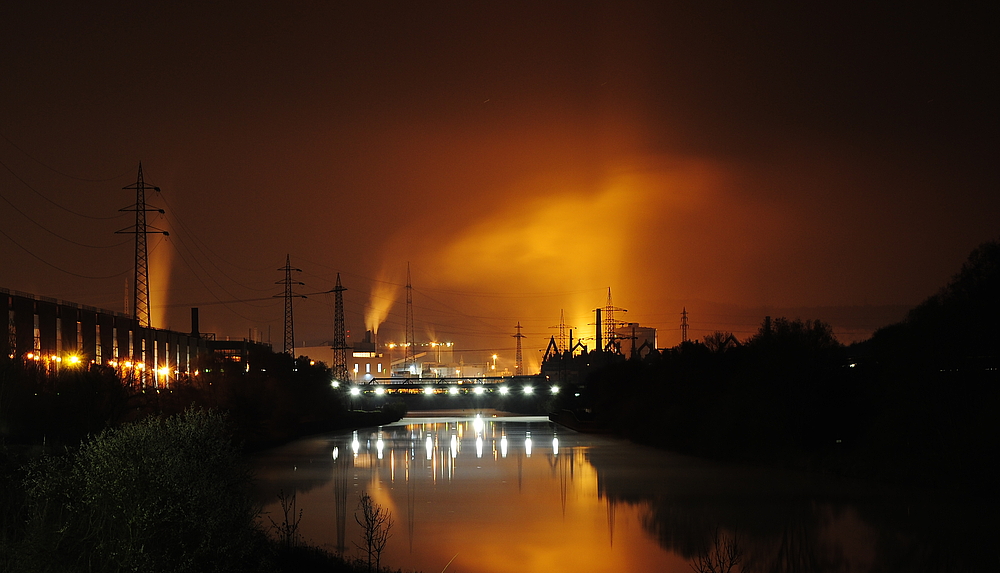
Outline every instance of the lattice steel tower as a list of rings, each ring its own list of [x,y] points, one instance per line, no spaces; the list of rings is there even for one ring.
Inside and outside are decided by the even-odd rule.
[[[628,310],[613,306],[611,290],[609,286],[608,291],[606,305],[604,306],[603,327],[603,331],[605,350],[614,350],[617,348],[615,344],[616,336],[616,329],[627,324],[623,321],[617,321],[615,318],[615,312],[626,312]]]
[[[522,339],[526,337],[521,332],[522,327],[518,321],[516,328],[516,334],[512,335],[516,340],[515,370],[515,376],[523,376],[522,344]]]
[[[283,280],[276,281],[275,284],[280,284],[284,285],[284,291],[282,295],[275,295],[276,298],[280,296],[284,298],[284,325],[283,352],[288,354],[295,359],[294,340],[293,311],[292,298],[305,298],[307,296],[293,293],[293,285],[304,285],[304,283],[292,280],[292,271],[301,272],[301,269],[291,267],[290,262],[290,256],[286,254],[286,265],[276,270],[285,271],[285,276]]]
[[[548,328],[558,328],[558,335],[554,339],[557,343],[557,348],[560,353],[569,350],[567,342],[567,329],[572,329],[573,325],[567,325],[565,321],[565,314],[564,309],[561,309],[560,316],[560,322],[558,326],[550,327]]]
[[[347,362],[347,356],[348,348],[346,340],[346,334],[344,313],[343,292],[347,289],[342,286],[341,282],[340,273],[337,273],[336,285],[333,291],[335,294],[335,307],[332,374],[335,380],[343,382],[349,381],[349,374]]]
[[[147,225],[146,212],[153,212],[164,213],[163,209],[147,206],[145,196],[146,189],[150,188],[156,192],[160,191],[159,187],[146,184],[144,180],[141,162],[140,161],[136,183],[122,188],[124,190],[136,190],[136,202],[131,206],[118,210],[122,212],[134,211],[136,216],[134,225],[115,232],[119,234],[135,234],[136,238],[135,247],[135,263],[133,289],[131,307],[131,316],[137,320],[139,328],[150,328],[150,316],[147,234],[161,234],[168,236],[169,232]]]
[[[405,323],[405,348],[404,363],[411,374],[415,374],[415,350],[414,323],[412,309],[412,288],[409,263],[407,263],[406,296]]]
[[[682,317],[680,326],[681,330],[682,343],[688,342],[688,330],[689,326],[688,321],[688,314],[684,306],[682,311],[681,316]]]

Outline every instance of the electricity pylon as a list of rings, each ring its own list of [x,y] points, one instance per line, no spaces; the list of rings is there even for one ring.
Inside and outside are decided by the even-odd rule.
[[[135,264],[131,311],[132,318],[136,319],[140,328],[150,328],[149,310],[150,306],[149,289],[147,234],[161,234],[168,237],[169,232],[147,225],[146,212],[155,212],[163,214],[165,210],[146,205],[145,192],[148,187],[158,193],[161,188],[144,183],[142,166],[140,161],[136,183],[122,188],[124,190],[136,190],[136,202],[131,206],[118,210],[122,212],[128,212],[135,211],[135,225],[116,231],[116,234],[135,234]]]
[[[684,306],[681,315],[682,317],[680,326],[681,330],[682,343],[688,342],[688,330],[689,326],[688,321],[688,314]]]
[[[516,334],[512,335],[516,340],[515,370],[515,376],[523,376],[522,344],[522,339],[526,337],[521,332],[522,327],[518,321],[516,328]]]
[[[622,308],[616,307],[612,304],[611,288],[609,286],[608,291],[606,304],[604,308],[603,327],[605,350],[616,351],[617,347],[616,342],[616,329],[627,324],[623,321],[617,321],[615,318],[615,312],[627,312],[627,310]]]
[[[560,322],[558,326],[553,326],[548,328],[558,328],[558,335],[552,339],[557,342],[557,350],[560,352],[564,352],[569,349],[567,343],[567,328],[571,329],[575,327],[566,324],[564,309],[561,309],[560,316]]]
[[[412,307],[412,288],[410,270],[410,266],[407,262],[406,298],[405,321],[405,348],[404,363],[411,375],[415,373],[415,350],[414,329]]]
[[[335,306],[334,329],[332,374],[334,379],[343,382],[349,381],[349,375],[347,363],[347,353],[348,349],[346,341],[346,334],[344,313],[343,292],[347,289],[341,285],[340,273],[337,273],[336,285],[333,290],[335,294]]]
[[[301,272],[301,269],[291,267],[290,262],[290,256],[286,254],[286,265],[276,270],[285,271],[285,278],[274,283],[284,285],[284,291],[282,295],[274,295],[275,298],[280,296],[284,298],[284,326],[283,351],[295,359],[293,315],[292,298],[305,298],[307,296],[293,293],[293,285],[304,285],[304,283],[292,280],[292,271]]]

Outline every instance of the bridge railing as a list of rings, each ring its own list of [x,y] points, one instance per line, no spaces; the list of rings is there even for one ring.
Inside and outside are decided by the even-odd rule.
[[[493,385],[515,383],[519,382],[534,383],[544,381],[544,376],[481,376],[479,377],[428,377],[424,378],[410,377],[374,377],[367,380],[358,381],[355,385],[395,385],[434,386],[475,385]]]

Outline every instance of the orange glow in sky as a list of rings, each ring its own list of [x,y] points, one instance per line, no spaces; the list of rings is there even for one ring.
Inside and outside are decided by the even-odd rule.
[[[381,339],[403,339],[405,266],[411,262],[416,336],[454,340],[457,350],[472,355],[512,354],[514,324],[523,324],[529,364],[544,347],[563,309],[575,328],[591,332],[592,310],[604,304],[608,287],[630,321],[657,328],[661,348],[679,343],[680,311],[687,307],[694,339],[722,329],[748,338],[766,315],[825,320],[842,341],[860,340],[893,321],[946,283],[973,247],[995,237],[1000,208],[996,162],[999,93],[985,70],[998,60],[989,16],[969,7],[944,24],[929,11],[803,4],[777,10],[634,0],[609,3],[450,5],[431,3],[276,4],[157,7],[113,2],[103,11],[67,6],[57,17],[33,3],[18,3],[0,22],[0,46],[10,55],[0,107],[9,112],[0,128],[0,262],[2,287],[114,310],[122,306],[122,280],[135,265],[132,247],[112,233],[131,223],[119,210],[135,200],[121,188],[133,182],[138,163],[161,190],[151,202],[167,211],[153,223],[172,232],[149,264],[154,323],[187,332],[191,306],[200,306],[203,331],[278,340],[284,316],[275,281],[286,254],[301,272],[302,293],[324,293],[342,273],[350,342],[377,327]],[[296,345],[307,346],[333,338],[330,295],[295,300]],[[124,49],[114,31],[142,27],[150,41]]]

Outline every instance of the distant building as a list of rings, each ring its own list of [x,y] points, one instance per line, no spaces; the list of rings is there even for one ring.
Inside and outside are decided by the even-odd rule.
[[[402,345],[394,343],[389,343],[384,346],[388,353],[390,358],[392,376],[407,378],[431,378],[454,377],[469,375],[468,371],[474,370],[460,361],[455,363],[454,354],[454,342],[435,342],[416,342],[412,362],[407,356],[406,348]]]
[[[374,378],[390,377],[389,358],[384,354],[377,351],[375,337],[372,331],[367,331],[363,340],[353,344],[352,351],[349,353],[347,367],[352,382],[366,382]],[[297,353],[306,356],[315,361],[322,361],[328,366],[332,366],[334,359],[334,349],[331,341],[318,346],[305,346],[297,348]]]
[[[615,347],[627,358],[632,358],[633,352],[639,357],[644,357],[650,352],[656,350],[656,329],[654,328],[641,326],[637,323],[628,323],[615,329]]]
[[[364,383],[376,378],[465,378],[509,374],[505,369],[490,368],[496,363],[485,362],[467,363],[460,357],[456,360],[455,346],[453,342],[416,342],[412,357],[408,357],[404,345],[392,342],[380,343],[372,332],[368,331],[362,341],[354,343],[348,357],[347,369],[351,376],[351,382]],[[297,353],[330,365],[333,360],[332,342],[316,346],[297,346]]]
[[[42,371],[56,372],[61,368],[79,364],[110,366],[124,378],[144,386],[167,386],[179,377],[185,377],[195,370],[199,358],[210,353],[207,340],[194,327],[190,334],[163,329],[140,327],[137,320],[123,313],[32,294],[0,288],[0,315],[6,318],[6,330],[0,337],[0,356],[20,361]]]
[[[374,378],[383,378],[389,376],[389,360],[387,356],[377,351],[375,335],[372,331],[368,329],[363,340],[354,344],[352,352],[348,362],[348,368],[354,382],[367,382]]]
[[[369,381],[373,378],[382,378],[390,376],[386,356],[380,353],[361,351],[354,351],[348,365],[351,374],[354,381],[361,382]]]
[[[246,363],[250,360],[252,356],[270,354],[273,350],[270,344],[245,339],[231,340],[228,339],[224,340],[208,339],[206,343],[209,349],[217,359],[240,363]]]

